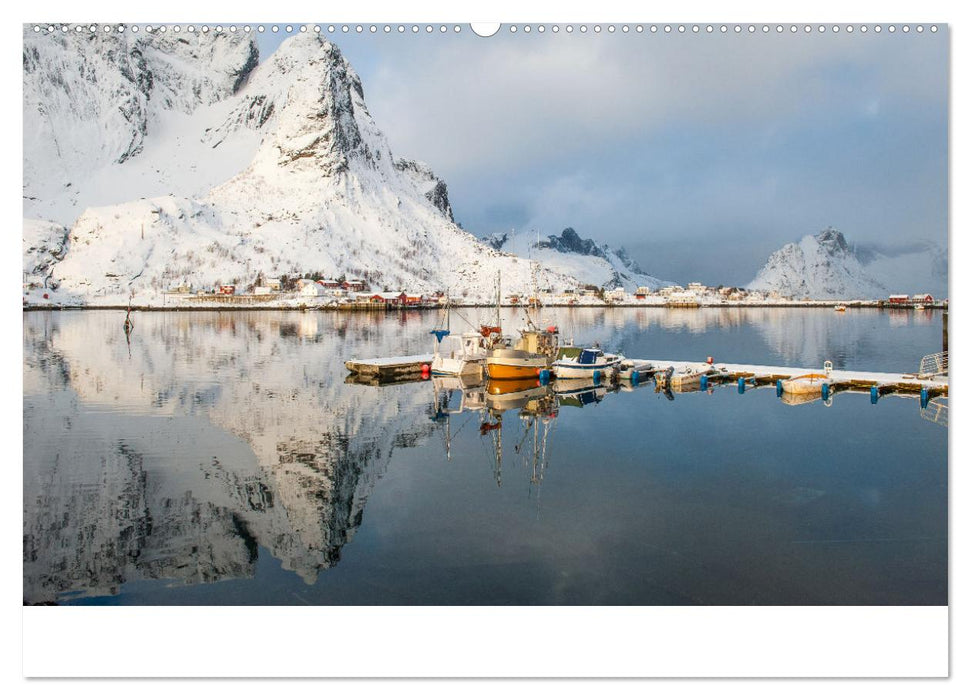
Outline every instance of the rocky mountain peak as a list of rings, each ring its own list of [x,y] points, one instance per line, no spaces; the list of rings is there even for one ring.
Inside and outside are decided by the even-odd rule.
[[[835,254],[850,254],[851,252],[843,233],[831,227],[827,227],[815,236],[816,241],[825,248]]]

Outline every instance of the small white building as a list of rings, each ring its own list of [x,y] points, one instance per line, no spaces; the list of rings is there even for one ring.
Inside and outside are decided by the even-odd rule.
[[[306,279],[299,279],[296,283],[297,292],[302,296],[318,296],[321,292],[321,287],[314,280]]]
[[[610,291],[606,292],[605,297],[610,301],[617,303],[626,301],[627,297],[627,291],[622,287],[618,287]]]

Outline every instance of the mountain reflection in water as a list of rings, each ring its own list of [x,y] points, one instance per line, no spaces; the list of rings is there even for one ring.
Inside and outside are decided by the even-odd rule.
[[[260,579],[259,565],[266,555],[312,590],[333,572],[361,528],[379,480],[394,470],[415,470],[410,460],[439,460],[426,466],[428,476],[444,468],[472,469],[455,475],[465,497],[466,517],[399,480],[385,488],[370,537],[392,537],[382,528],[412,508],[443,508],[433,539],[474,537],[474,526],[460,524],[479,508],[519,508],[477,489],[478,477],[490,478],[492,491],[521,493],[568,537],[565,516],[592,533],[635,504],[623,501],[639,490],[603,501],[603,511],[585,513],[571,492],[602,457],[610,465],[663,462],[660,440],[689,440],[658,425],[639,433],[630,427],[654,397],[653,384],[596,385],[586,379],[469,384],[450,378],[380,388],[345,383],[344,359],[428,352],[434,313],[391,315],[281,312],[139,313],[130,337],[122,332],[123,312],[26,313],[24,323],[24,603],[67,602],[122,595],[129,584],[158,581],[171,590],[165,601],[178,603],[199,584]],[[838,350],[849,364],[875,370],[900,369],[896,354],[921,355],[935,330],[924,322],[907,324],[903,350],[885,350],[873,337],[879,314],[854,324],[810,311],[744,310],[550,310],[544,311],[578,342],[598,341],[629,356],[698,359],[713,353],[725,361],[809,364]],[[470,583],[465,589],[426,593],[428,602],[550,602],[507,590],[494,600]],[[681,580],[641,602],[720,602],[709,585]],[[789,508],[810,508],[829,488],[797,485],[773,502]],[[555,601],[592,603],[611,593],[589,584]],[[653,488],[669,488],[667,472],[640,469],[629,474],[655,480]],[[414,595],[390,589],[366,602],[414,601]],[[540,486],[558,474],[550,502],[538,503]],[[685,421],[676,404],[651,421]],[[293,602],[242,593],[243,602]],[[633,578],[619,597],[644,595]],[[946,590],[936,580],[917,602]],[[591,499],[607,484],[582,486]],[[726,439],[701,425],[709,440]],[[380,549],[369,539],[360,554]]]

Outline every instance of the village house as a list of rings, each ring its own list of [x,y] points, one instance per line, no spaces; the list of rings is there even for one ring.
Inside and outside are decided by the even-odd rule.
[[[265,286],[271,290],[275,292],[280,292],[282,287],[281,280],[278,278],[269,278],[265,280]]]
[[[402,292],[382,292],[371,295],[370,299],[373,303],[382,303],[389,308],[396,308],[404,305],[407,295]]]
[[[910,303],[910,297],[906,294],[893,294],[888,296],[887,302],[892,305],[904,305]]]
[[[341,285],[345,291],[358,292],[365,291],[367,287],[366,283],[363,279],[357,278],[347,278]]]
[[[317,280],[317,284],[326,289],[337,289],[342,287],[342,283],[335,279],[325,279],[321,280]]]
[[[606,293],[606,298],[613,303],[621,303],[627,300],[627,291],[622,287],[618,287]]]
[[[645,286],[640,286],[635,291],[635,299],[644,299],[651,294],[650,288]]]
[[[236,291],[235,285],[229,284],[218,285],[217,294],[224,295],[235,295]]]
[[[912,301],[919,304],[930,304],[934,302],[934,297],[930,294],[925,293],[923,294],[917,294],[912,296]]]

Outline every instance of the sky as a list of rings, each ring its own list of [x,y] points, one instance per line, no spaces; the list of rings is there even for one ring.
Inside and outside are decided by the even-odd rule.
[[[841,230],[852,244],[906,246],[921,239],[947,244],[948,31],[841,33],[797,30],[741,32],[676,31],[620,31],[575,30],[511,32],[508,24],[489,39],[464,31],[402,33],[359,33],[320,28],[339,47],[361,77],[368,107],[395,154],[424,161],[447,183],[456,221],[478,236],[511,229],[553,234],[572,226],[581,236],[626,249],[648,272],[662,278],[744,285],[751,280],[773,250],[830,225]],[[287,36],[282,31],[257,35],[263,59]]]

